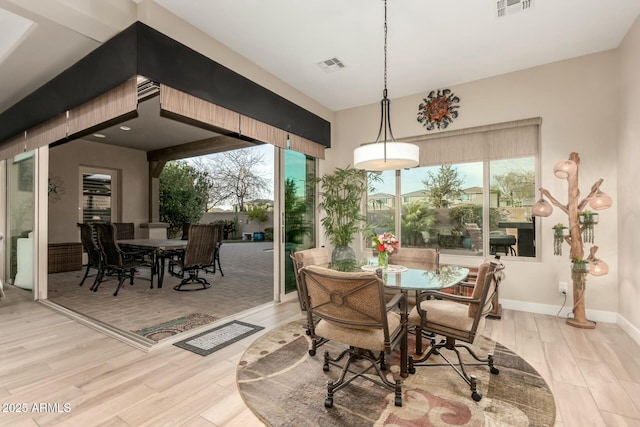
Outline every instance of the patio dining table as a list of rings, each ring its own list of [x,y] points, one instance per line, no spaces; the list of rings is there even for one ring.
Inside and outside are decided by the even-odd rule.
[[[153,278],[154,274],[158,274],[158,288],[162,288],[165,268],[165,255],[167,252],[186,249],[187,244],[187,240],[175,239],[126,239],[124,240],[118,240],[118,245],[123,248],[145,251],[151,256],[152,262],[151,282],[153,283]]]

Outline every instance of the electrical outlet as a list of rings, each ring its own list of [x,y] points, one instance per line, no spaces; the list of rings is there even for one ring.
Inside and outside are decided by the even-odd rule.
[[[567,282],[564,282],[560,281],[559,284],[559,293],[566,295],[567,294],[568,286]]]

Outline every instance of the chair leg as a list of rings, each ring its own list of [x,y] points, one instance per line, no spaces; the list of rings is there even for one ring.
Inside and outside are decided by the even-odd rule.
[[[409,367],[410,371],[415,366],[450,366],[470,387],[472,398],[476,401],[482,400],[482,394],[477,391],[477,380],[475,376],[467,373],[465,366],[488,365],[490,369],[491,374],[498,375],[500,371],[494,366],[493,355],[488,353],[487,359],[483,359],[476,355],[474,351],[468,346],[464,344],[456,344],[456,339],[447,336],[446,338],[437,343],[434,337],[431,341],[431,347],[427,353],[421,358],[415,361],[410,361]],[[481,363],[469,363],[465,364],[458,349],[460,347],[465,348],[474,359]],[[443,348],[453,351],[457,355],[458,363],[452,362],[439,350]],[[446,363],[440,364],[424,363],[433,354],[440,356]]]
[[[334,393],[340,389],[346,386],[359,377],[365,378],[378,385],[391,390],[395,392],[395,406],[402,406],[402,392],[401,387],[402,383],[399,379],[393,382],[387,379],[379,366],[380,358],[375,358],[371,351],[354,348],[349,348],[341,353],[338,357],[334,359],[330,357],[328,351],[325,351],[325,362],[323,368],[324,372],[329,370],[329,362],[336,362],[348,354],[349,356],[342,369],[340,376],[337,381],[329,381],[327,384],[327,396],[325,400],[325,407],[330,408],[333,406]],[[369,362],[369,365],[358,371],[354,371],[350,370],[351,364],[358,360],[365,360]],[[376,372],[380,380],[369,377],[365,377],[365,374],[373,368]],[[352,377],[346,378],[347,373],[352,373]]]
[[[88,276],[91,265],[89,264],[87,264],[87,268],[86,270],[83,278],[79,285],[81,287],[83,286],[84,282]]]
[[[198,276],[198,269],[188,270],[189,274],[189,277],[182,280],[180,284],[174,286],[173,289],[177,291],[194,291],[207,289],[211,287],[211,284],[205,279]],[[189,288],[183,289],[182,287],[186,285],[192,284],[199,283],[203,287],[199,288]]]
[[[114,297],[117,296],[118,292],[119,292],[120,288],[124,282],[126,278],[126,276],[124,273],[124,271],[120,271],[118,274],[118,283],[115,291],[113,295]]]
[[[90,288],[91,291],[97,292],[99,286],[104,276],[104,269],[100,268],[99,268],[95,278],[94,282]]]

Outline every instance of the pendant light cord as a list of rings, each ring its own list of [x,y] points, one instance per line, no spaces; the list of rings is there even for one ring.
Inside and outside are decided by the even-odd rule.
[[[387,71],[387,56],[388,52],[387,45],[387,35],[388,31],[387,20],[387,0],[385,0],[384,3],[384,81],[383,98],[381,101],[381,120],[378,135],[376,139],[376,143],[381,142],[381,136],[383,136],[382,142],[384,143],[384,158],[386,161],[386,145],[389,136],[390,141],[395,141],[391,128],[390,117],[390,100],[388,99],[387,84],[387,80],[388,76]]]

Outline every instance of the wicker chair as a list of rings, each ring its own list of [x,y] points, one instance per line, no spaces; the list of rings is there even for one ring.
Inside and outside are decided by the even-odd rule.
[[[181,291],[203,290],[211,287],[211,285],[205,278],[199,277],[199,271],[213,266],[215,262],[215,254],[218,241],[222,238],[219,232],[219,228],[214,225],[192,224],[189,228],[188,239],[186,249],[180,258],[174,261],[174,265],[180,268],[179,273],[173,273],[179,277],[184,277],[185,273],[188,273],[189,277],[184,278],[179,285],[174,286],[174,290]],[[202,287],[195,288],[188,286],[192,284],[200,284]]]
[[[134,223],[113,223],[116,228],[116,240],[126,240],[135,238],[135,228]]]
[[[476,377],[467,373],[458,348],[465,348],[473,358],[481,363],[473,363],[489,366],[491,374],[497,375],[500,371],[494,366],[493,355],[489,353],[485,359],[479,357],[466,343],[472,344],[484,328],[485,318],[491,310],[491,302],[497,287],[496,264],[492,262],[485,262],[479,267],[477,280],[471,297],[467,297],[435,291],[425,291],[420,296],[419,304],[412,310],[409,316],[409,322],[432,334],[430,349],[421,359],[409,361],[409,371],[415,370],[415,366],[451,366],[470,386],[472,398],[477,402],[483,397],[477,390],[477,382]],[[440,350],[450,350],[456,353],[458,361],[457,365],[448,360]],[[446,363],[442,364],[424,363],[433,355],[440,355]],[[441,341],[437,342],[438,335],[442,337]]]
[[[118,247],[116,236],[116,227],[110,223],[94,223],[97,234],[97,243],[100,250],[104,271],[108,270],[118,275],[118,285],[113,295],[116,297],[120,289],[126,278],[130,279],[130,285],[133,285],[134,277],[137,268],[145,265],[144,261],[130,257]],[[97,281],[91,288],[96,293],[101,281]],[[153,282],[151,278],[151,287]]]
[[[327,382],[327,396],[325,400],[325,407],[329,408],[333,406],[334,393],[352,382],[356,378],[361,377],[395,392],[395,406],[402,406],[402,398],[401,381],[391,382],[382,371],[386,370],[384,356],[399,347],[405,331],[401,324],[400,316],[391,310],[399,305],[403,308],[407,297],[403,294],[398,294],[389,304],[385,304],[383,282],[374,272],[340,272],[313,265],[301,268],[308,297],[305,302],[308,311],[320,319],[316,327],[316,332],[329,340],[350,346],[334,359],[325,350],[323,370],[328,372],[330,364],[335,364],[344,357],[348,356],[338,380]],[[369,362],[369,367],[354,369],[352,363],[361,360]],[[375,369],[377,377],[366,375],[371,369]],[[381,352],[379,357],[374,356],[374,352]],[[346,379],[348,373],[354,374]]]
[[[312,343],[308,353],[312,356],[315,356],[317,347],[325,343],[327,340],[315,334],[315,325],[317,320],[313,318],[311,312],[306,308],[307,292],[304,283],[304,278],[301,272],[301,268],[311,265],[327,266],[330,262],[330,255],[325,247],[302,250],[294,252],[290,256],[293,263],[294,272],[296,281],[298,298],[301,310],[307,315],[307,335],[311,337]]]
[[[92,289],[102,280],[103,272],[101,256],[100,251],[94,239],[94,230],[91,224],[85,223],[78,223],[77,225],[80,229],[80,236],[84,249],[88,256],[88,260],[85,273],[79,285],[82,287],[92,268],[96,270],[96,277],[91,288]]]

